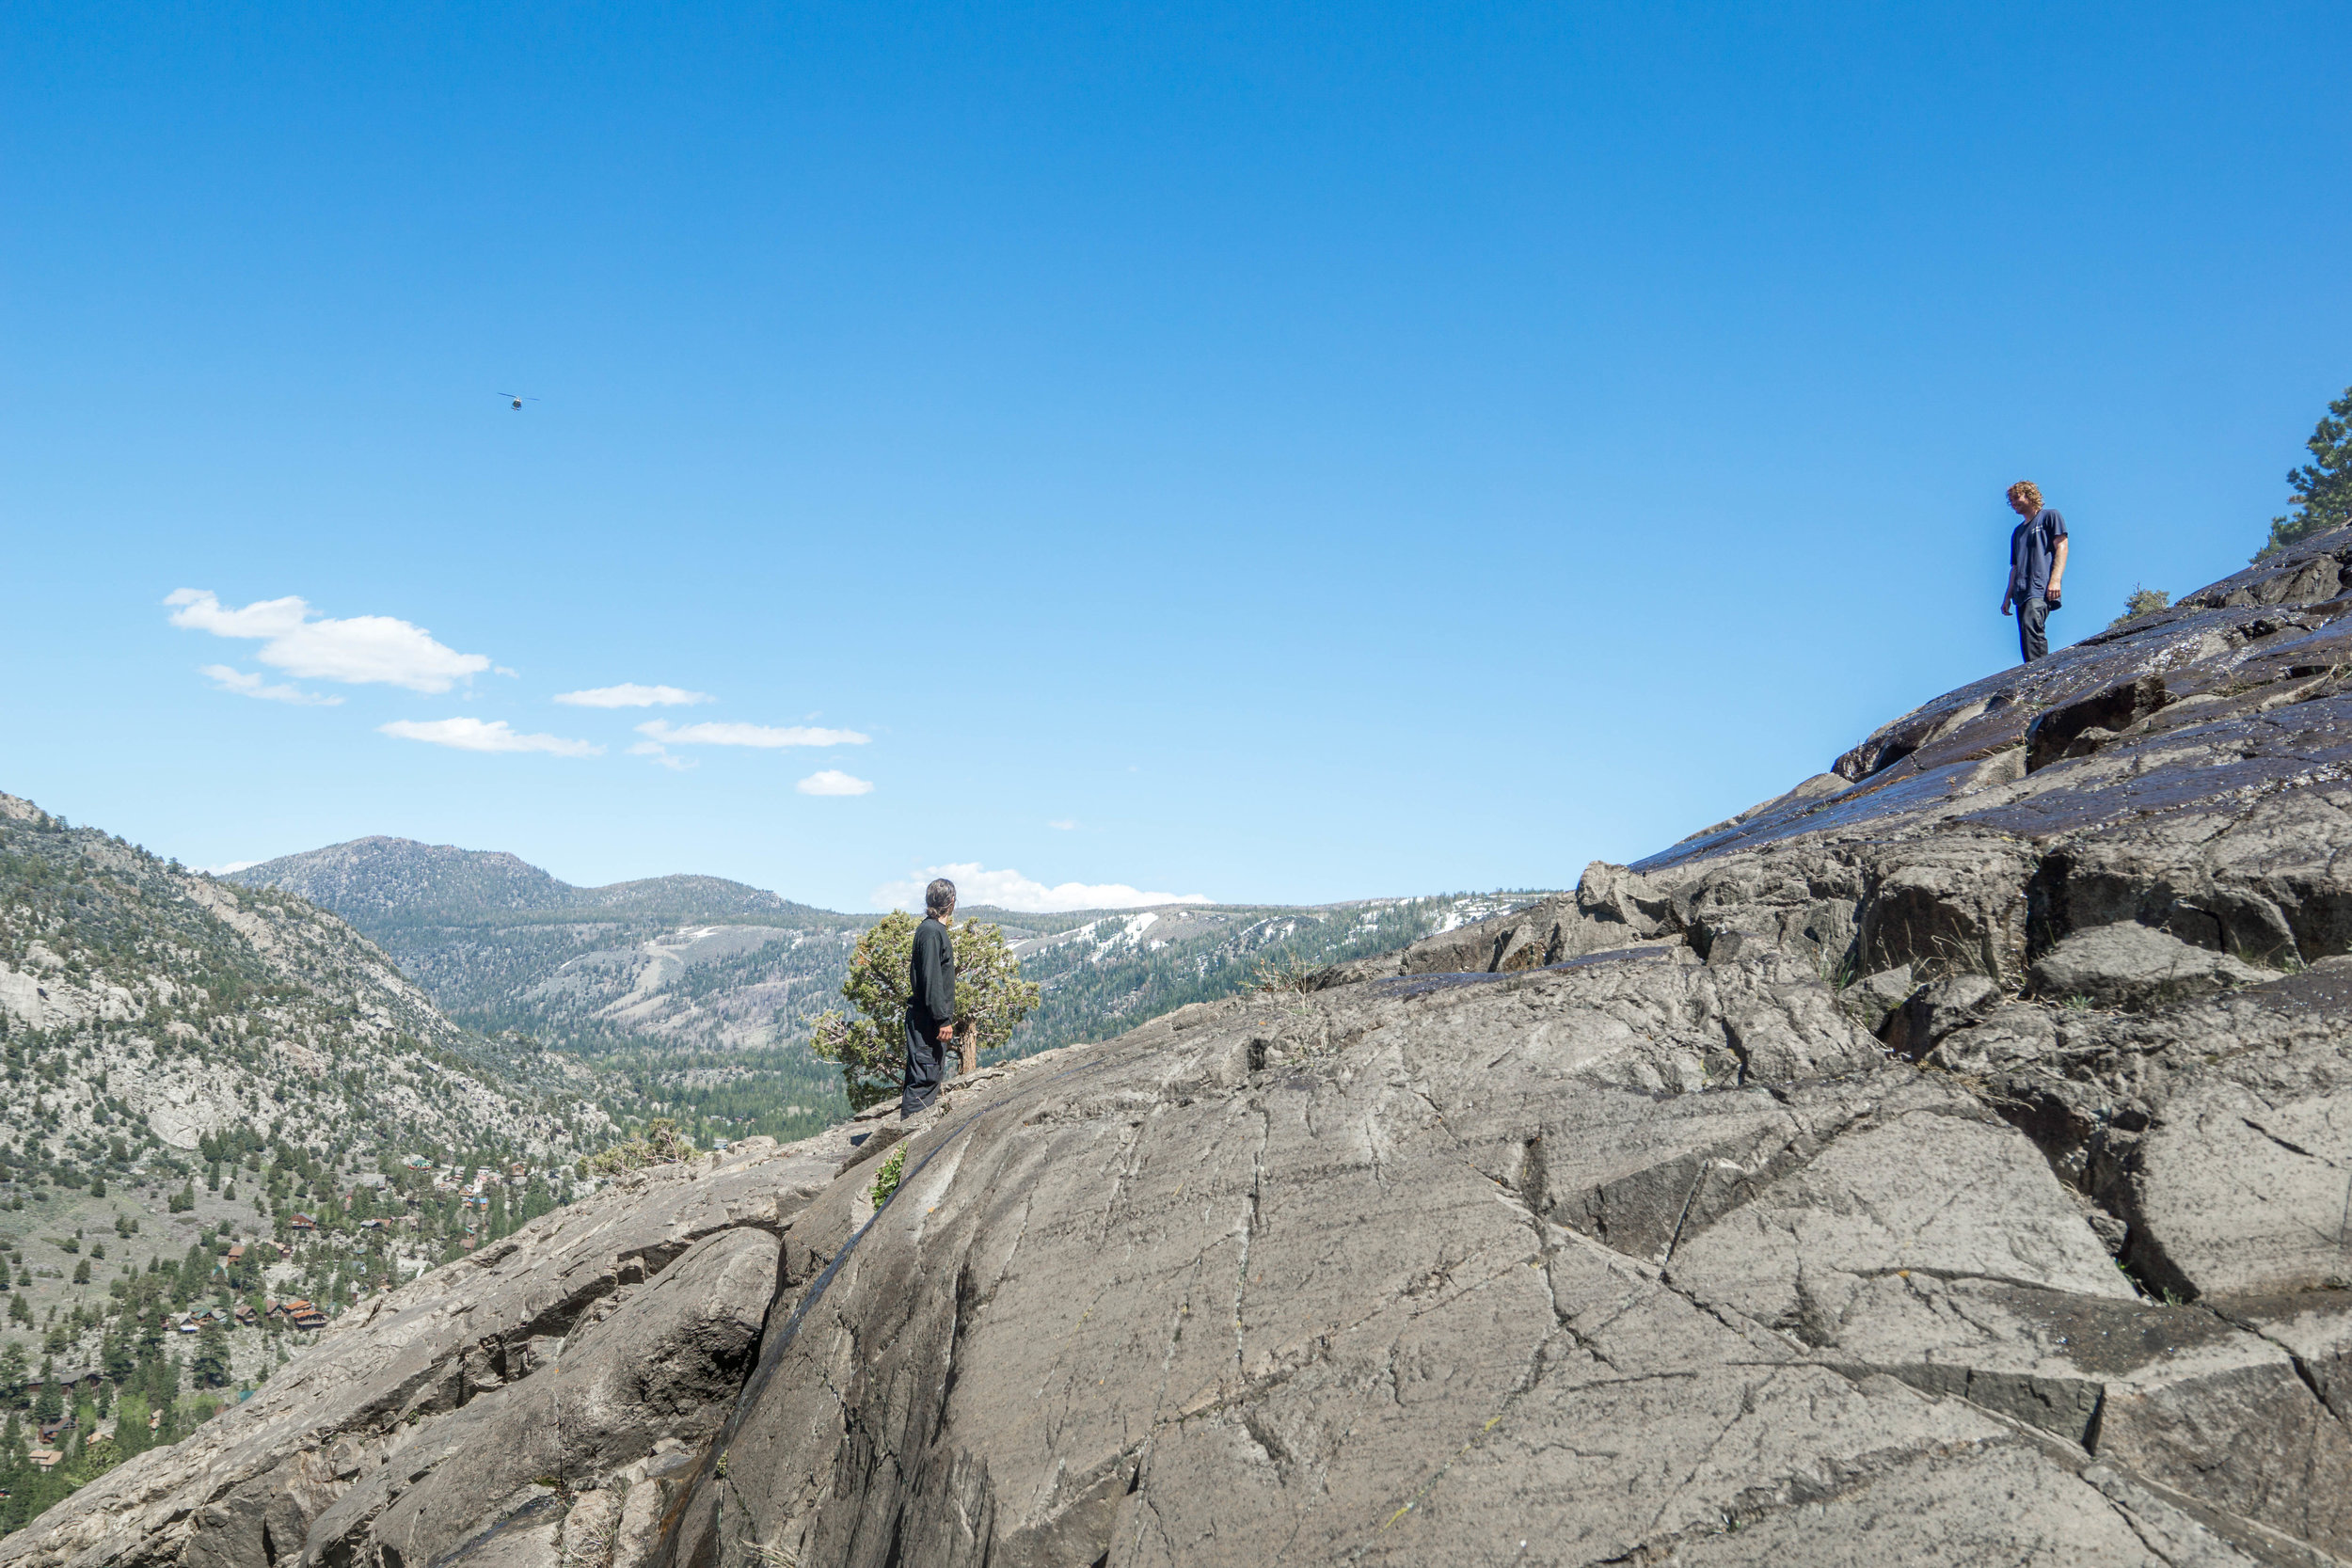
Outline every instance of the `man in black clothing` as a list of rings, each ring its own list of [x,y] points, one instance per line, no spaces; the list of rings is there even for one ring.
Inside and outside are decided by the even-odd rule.
[[[2010,613],[2013,603],[2018,619],[2023,662],[2030,663],[2047,656],[2046,619],[2049,612],[2060,608],[2062,577],[2068,558],[2067,528],[2059,512],[2044,506],[2038,487],[2030,482],[2018,482],[2007,491],[2010,506],[2025,520],[2013,531],[2010,546],[2010,570],[2001,608],[2003,615]]]
[[[901,1117],[917,1115],[936,1101],[946,1051],[953,1044],[955,1007],[955,964],[952,939],[946,923],[952,918],[957,892],[951,880],[933,879],[926,891],[927,918],[918,926],[913,942],[906,1032],[907,1050],[901,1104]]]

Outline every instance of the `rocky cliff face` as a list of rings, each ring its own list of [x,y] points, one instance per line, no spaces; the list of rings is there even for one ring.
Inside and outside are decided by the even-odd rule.
[[[663,1172],[536,1223],[506,1250],[399,1291],[194,1439],[133,1463],[0,1545],[0,1563],[763,1568],[820,1564],[1470,1563],[2325,1563],[2352,1558],[2352,535],[2336,533],[2026,671],[2011,670],[1896,721],[1794,791],[1633,867],[1593,866],[1578,892],[1279,990],[1203,1005],[961,1085],[916,1124],[881,1117],[802,1146]]]

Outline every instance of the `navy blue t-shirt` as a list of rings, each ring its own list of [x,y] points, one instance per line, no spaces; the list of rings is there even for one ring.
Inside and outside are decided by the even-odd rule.
[[[2011,534],[2011,569],[2009,585],[2010,600],[2020,605],[2046,596],[2058,541],[2068,536],[2064,520],[2058,511],[2044,506],[2030,520],[2020,523]]]

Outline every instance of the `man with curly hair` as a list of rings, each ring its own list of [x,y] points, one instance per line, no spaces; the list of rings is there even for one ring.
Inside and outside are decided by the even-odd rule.
[[[2008,487],[2010,506],[2024,519],[2011,533],[2010,575],[2001,606],[2001,613],[2008,616],[2015,607],[2023,662],[2030,663],[2047,656],[2046,617],[2061,606],[2061,582],[2068,557],[2067,527],[2060,513],[2044,505],[2038,486],[2031,482],[2022,481]]]

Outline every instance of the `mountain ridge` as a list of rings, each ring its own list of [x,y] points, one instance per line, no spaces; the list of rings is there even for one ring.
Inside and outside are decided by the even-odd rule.
[[[590,887],[573,885],[505,850],[476,850],[379,833],[284,856],[224,874],[226,880],[294,893],[351,918],[361,911],[382,919],[449,921],[508,914],[574,911],[648,914],[668,911],[708,919],[747,919],[756,915],[826,914],[746,884],[705,874],[676,874]]]
[[[566,1048],[629,1061],[649,1094],[680,1071],[729,1074],[808,1113],[802,1119],[735,1121],[733,1132],[806,1136],[817,1114],[847,1115],[834,1071],[805,1051],[813,1020],[837,1006],[855,937],[878,916],[822,910],[723,878],[689,873],[587,888],[574,887],[506,851],[467,849],[377,835],[269,861],[230,874],[240,885],[272,887],[326,902],[368,933],[454,1018],[483,1032],[523,1031]],[[1044,996],[1008,1049],[1019,1055],[1105,1035],[1175,1007],[1252,988],[1269,968],[1305,971],[1407,942],[1507,908],[1512,895],[1454,894],[1306,906],[1224,904],[1034,913],[977,905],[961,912],[999,927]]]

